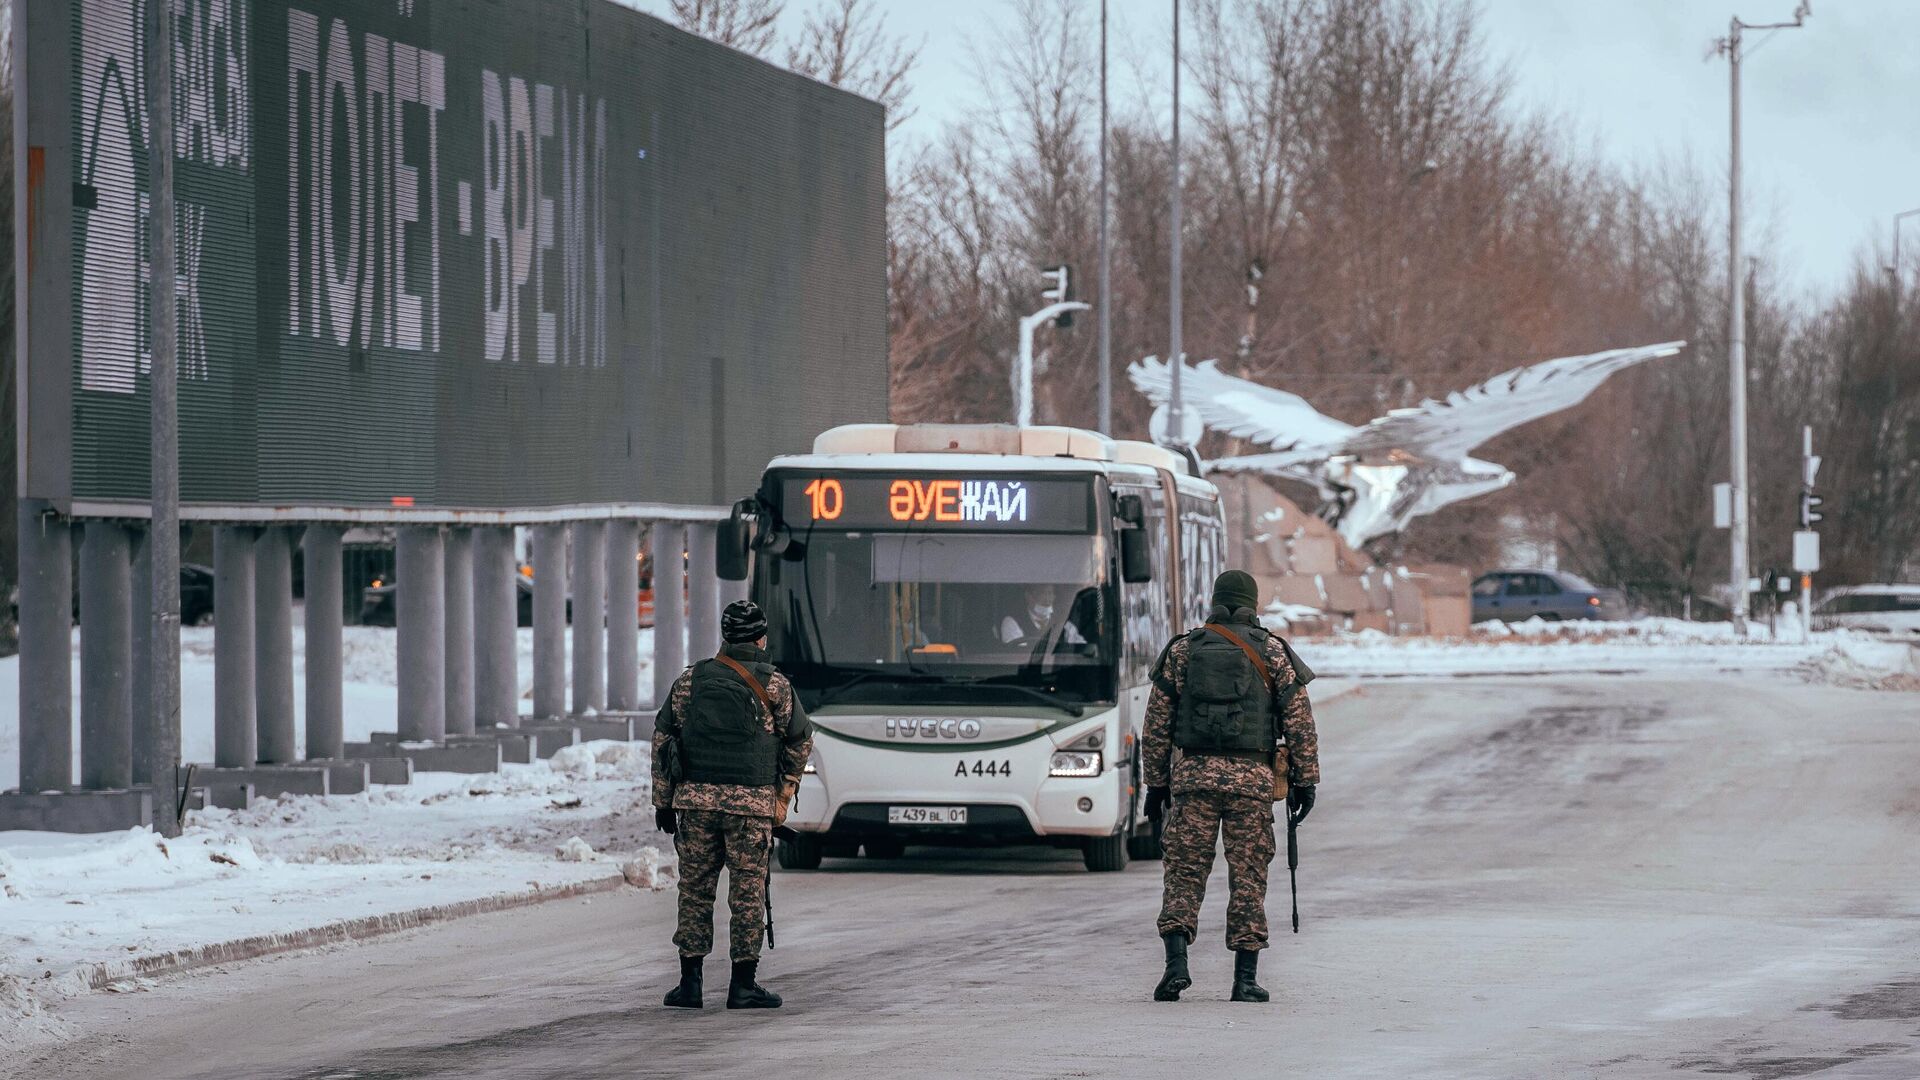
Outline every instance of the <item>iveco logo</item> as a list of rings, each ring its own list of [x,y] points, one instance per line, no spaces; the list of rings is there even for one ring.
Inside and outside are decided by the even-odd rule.
[[[905,739],[915,738],[940,739],[978,739],[983,728],[977,719],[887,717],[885,724],[885,733],[888,738]]]

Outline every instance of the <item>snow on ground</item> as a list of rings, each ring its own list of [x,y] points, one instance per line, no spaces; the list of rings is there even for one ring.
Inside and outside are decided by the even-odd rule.
[[[1899,689],[1920,689],[1920,649],[1849,630],[1817,631],[1803,644],[1797,627],[1783,628],[1777,639],[1765,624],[1755,624],[1750,639],[1738,639],[1729,623],[1699,623],[1657,618],[1618,622],[1546,622],[1537,618],[1518,624],[1480,623],[1468,639],[1396,638],[1374,630],[1305,639],[1295,644],[1302,657],[1321,675],[1354,678],[1698,671],[1794,673],[1818,681]]]
[[[397,724],[397,692],[395,688],[396,632],[391,628],[345,627],[343,645],[343,701],[345,740],[364,741],[375,731],[393,732]],[[182,761],[205,763],[213,761],[214,627],[208,626],[182,629]],[[0,659],[0,791],[18,786],[18,754],[19,660],[17,656]],[[304,755],[305,710],[304,632],[296,612],[294,636],[296,735]],[[530,701],[532,678],[532,629],[518,630],[518,673],[523,703]],[[640,690],[648,696],[652,683],[652,628],[639,629]],[[79,756],[79,629],[74,630],[72,658],[74,695],[74,764],[77,771]],[[565,636],[570,668],[572,633]]]
[[[40,1000],[82,991],[84,965],[329,924],[340,920],[430,907],[626,873],[634,883],[661,889],[675,880],[671,842],[652,827],[650,750],[645,744],[603,741],[565,748],[551,760],[481,775],[422,773],[409,786],[377,786],[364,795],[263,800],[246,810],[192,812],[182,837],[166,841],[147,830],[89,836],[20,832],[0,832],[0,1028],[38,1023]]]

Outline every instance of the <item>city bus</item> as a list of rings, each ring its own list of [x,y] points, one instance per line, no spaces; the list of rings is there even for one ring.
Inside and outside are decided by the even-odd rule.
[[[1172,634],[1203,621],[1210,582],[1222,565],[1223,527],[1220,496],[1181,456],[1152,444],[1114,440],[1076,428],[991,425],[848,425],[820,434],[811,453],[773,459],[755,496],[739,503],[719,545],[722,577],[750,580],[749,594],[767,612],[770,660],[791,680],[816,729],[813,753],[787,822],[798,838],[781,842],[777,857],[786,869],[815,869],[824,856],[896,858],[910,845],[1044,844],[1081,850],[1088,870],[1111,871],[1159,855],[1159,838],[1144,816],[1139,751],[1153,662]]]

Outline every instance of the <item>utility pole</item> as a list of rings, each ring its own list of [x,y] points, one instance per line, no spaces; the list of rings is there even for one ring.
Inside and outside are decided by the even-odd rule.
[[[178,806],[175,795],[180,754],[180,569],[177,374],[173,86],[171,46],[174,39],[172,2],[145,0],[148,139],[150,290],[150,518],[148,539],[151,571],[150,700],[135,706],[142,709],[141,721],[149,726],[147,774],[153,787],[154,829],[163,836],[179,836]]]
[[[1180,0],[1172,0],[1173,32],[1173,69],[1170,210],[1170,389],[1167,430],[1170,440],[1180,439],[1185,429],[1181,384],[1184,361],[1182,334],[1182,210],[1180,115]]]
[[[1746,430],[1747,425],[1744,287],[1741,217],[1741,74],[1743,31],[1756,29],[1775,30],[1801,27],[1810,11],[1810,0],[1801,0],[1790,23],[1746,24],[1736,15],[1730,20],[1729,35],[1718,43],[1718,50],[1730,60],[1730,146],[1728,286],[1729,290],[1729,359],[1731,480],[1733,501],[1731,527],[1731,616],[1737,634],[1746,635],[1749,600],[1749,487]]]
[[[1108,94],[1108,0],[1101,0],[1100,71],[1100,143],[1098,244],[1099,248],[1098,347],[1098,395],[1097,430],[1104,435],[1112,434],[1110,257],[1108,151],[1109,127]]]

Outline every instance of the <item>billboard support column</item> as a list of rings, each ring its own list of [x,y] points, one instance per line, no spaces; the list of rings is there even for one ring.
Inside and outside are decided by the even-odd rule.
[[[304,534],[306,757],[311,760],[337,760],[343,756],[343,603],[342,530],[334,526],[309,526]]]
[[[686,665],[685,612],[683,600],[685,527],[681,522],[657,521],[651,524],[649,546],[653,568],[652,577],[655,621],[653,647],[654,708],[664,707],[671,685]]]
[[[475,731],[474,549],[472,529],[454,528],[447,531],[445,539],[445,733],[450,734],[471,734]]]
[[[566,714],[566,659],[564,638],[567,616],[568,567],[565,525],[549,524],[535,527],[533,531],[533,716],[536,721],[556,719]]]
[[[131,620],[130,545],[127,529],[115,523],[96,521],[83,525],[79,584],[82,622],[81,657],[81,786],[92,790],[127,788],[132,782]]]
[[[245,768],[256,764],[255,611],[256,561],[254,529],[228,525],[215,529],[215,766],[222,768]]]
[[[438,526],[412,526],[399,529],[396,546],[398,733],[402,741],[440,743],[445,739],[445,604],[444,535]]]
[[[481,528],[473,532],[473,574],[475,655],[474,689],[476,726],[484,730],[518,726],[517,638],[519,587],[512,528]]]
[[[636,520],[615,520],[607,523],[607,658],[606,706],[612,712],[630,712],[639,708],[638,673],[638,581],[639,531]]]
[[[573,600],[572,713],[578,717],[598,713],[606,709],[605,678],[606,635],[605,624],[607,590],[605,524],[601,521],[580,521],[572,524]]]
[[[71,667],[72,579],[71,527],[42,500],[22,498],[18,501],[20,791],[66,790],[72,783],[72,671]]]
[[[285,526],[263,527],[255,543],[255,672],[257,759],[262,764],[292,764],[298,760],[295,717],[292,645],[292,532]]]
[[[715,562],[717,542],[717,525],[711,522],[695,522],[687,525],[688,629],[688,655],[702,657],[714,655],[720,648],[719,616],[720,606],[718,579]]]

